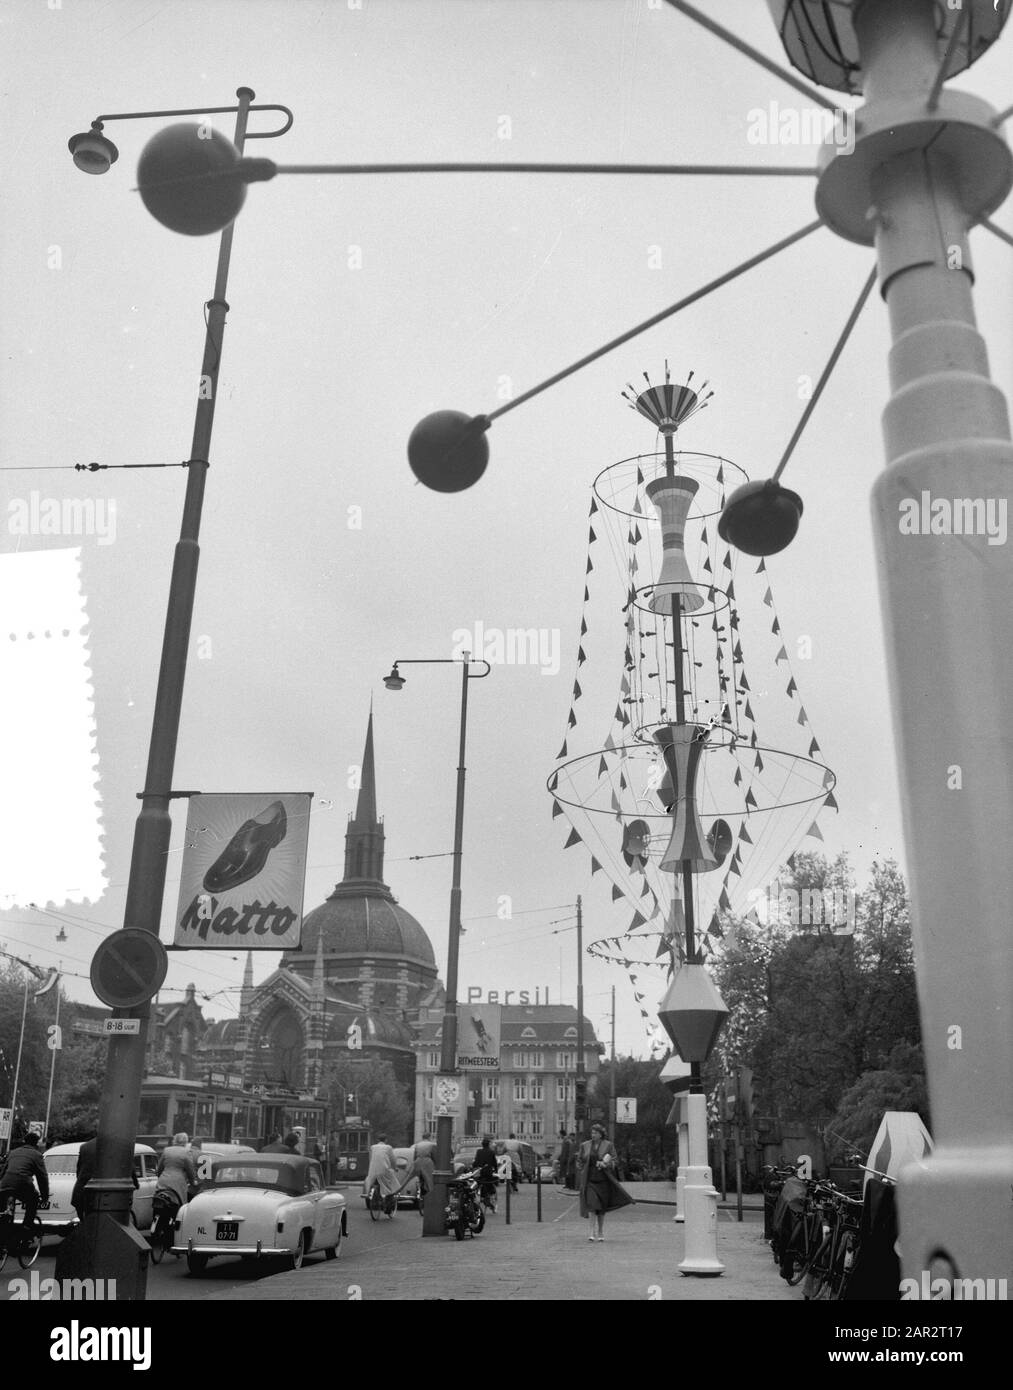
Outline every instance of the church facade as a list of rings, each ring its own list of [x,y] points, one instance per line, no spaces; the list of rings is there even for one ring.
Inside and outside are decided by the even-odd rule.
[[[377,815],[373,720],[370,712],[356,806],[346,829],[344,875],[325,902],[304,916],[300,949],[285,953],[284,963],[256,988],[252,980],[252,956],[248,955],[238,1017],[208,1025],[196,1049],[198,1070],[221,1069],[242,1077],[243,1086],[315,1094],[323,1087],[327,1063],[352,1056],[389,1062],[410,1098],[414,1091],[415,1057],[413,1045],[421,1012],[442,1006],[444,995],[431,942],[420,923],[397,902],[383,877],[385,834],[382,818]],[[362,1045],[350,1051],[349,1039]]]

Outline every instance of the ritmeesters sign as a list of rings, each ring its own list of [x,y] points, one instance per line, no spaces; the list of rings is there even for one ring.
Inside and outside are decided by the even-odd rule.
[[[243,794],[195,794],[189,804],[174,943],[177,947],[215,949],[297,949],[300,943],[311,793],[277,794]]]

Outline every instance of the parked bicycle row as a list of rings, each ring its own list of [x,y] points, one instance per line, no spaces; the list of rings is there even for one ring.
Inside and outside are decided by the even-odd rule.
[[[801,1163],[765,1168],[764,1232],[780,1275],[791,1286],[801,1285],[806,1301],[837,1301],[869,1296],[860,1287],[890,1288],[899,1281],[899,1266],[893,1247],[897,1236],[893,1179],[870,1168],[862,1195],[845,1192],[829,1180],[802,1176]]]

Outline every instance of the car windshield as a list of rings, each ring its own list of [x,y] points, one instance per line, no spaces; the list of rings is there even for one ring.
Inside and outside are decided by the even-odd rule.
[[[291,1193],[303,1192],[305,1184],[303,1179],[290,1164],[272,1165],[226,1160],[214,1165],[213,1187],[241,1185],[267,1187]]]

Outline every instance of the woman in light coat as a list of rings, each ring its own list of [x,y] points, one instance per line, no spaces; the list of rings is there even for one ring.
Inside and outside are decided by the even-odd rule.
[[[615,1175],[617,1162],[616,1150],[605,1134],[604,1126],[596,1123],[591,1128],[591,1139],[581,1144],[577,1160],[578,1182],[581,1217],[592,1217],[592,1230],[588,1238],[590,1242],[604,1241],[604,1220],[606,1212],[632,1204],[634,1200],[620,1185]]]

